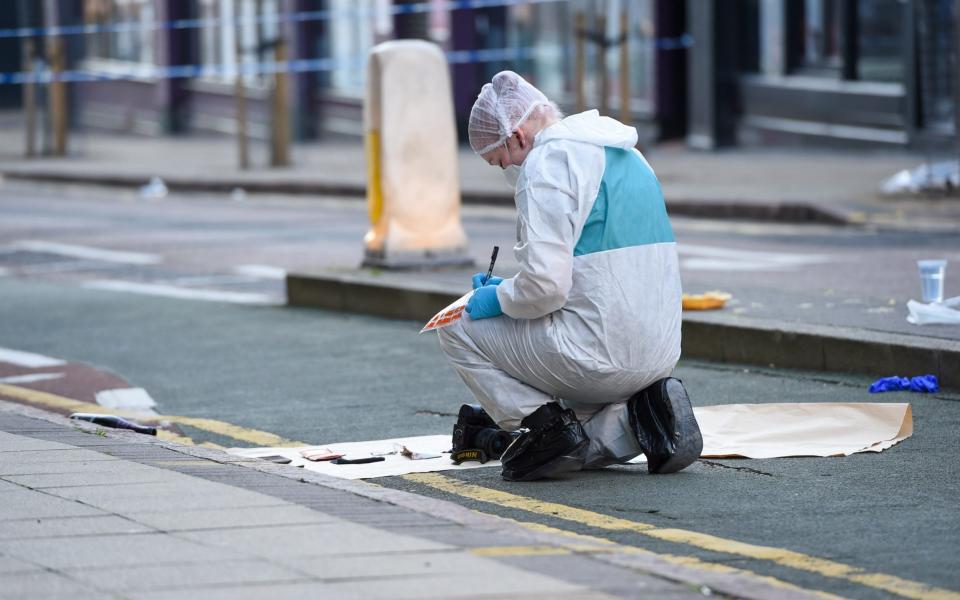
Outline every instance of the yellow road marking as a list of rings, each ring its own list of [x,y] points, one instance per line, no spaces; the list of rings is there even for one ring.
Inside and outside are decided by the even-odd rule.
[[[304,446],[309,445],[302,442],[287,439],[268,432],[243,427],[212,419],[169,415],[146,415],[136,412],[109,408],[86,402],[79,401],[53,394],[7,384],[0,384],[0,395],[33,405],[63,412],[86,412],[102,414],[112,414],[136,419],[143,422],[152,422],[167,421],[192,427],[259,446],[284,447]]]
[[[448,493],[484,502],[566,520],[609,531],[628,531],[659,539],[724,553],[765,561],[831,578],[841,579],[916,600],[960,600],[960,592],[937,587],[887,574],[867,572],[860,568],[780,548],[744,543],[697,532],[670,528],[661,529],[652,525],[525,497],[464,482],[434,473],[417,473],[402,476],[407,480],[423,484]]]
[[[187,445],[196,445],[192,438],[184,436],[162,429],[157,429],[157,438],[164,441],[171,441]]]
[[[573,553],[604,553],[637,554],[655,557],[670,563],[689,568],[717,573],[740,575],[764,582],[772,586],[788,590],[806,592],[827,600],[842,600],[842,597],[822,591],[803,588],[769,576],[761,575],[751,571],[717,563],[706,562],[692,556],[688,556],[656,553],[639,547],[625,545],[603,538],[560,529],[539,523],[517,520],[505,517],[500,517],[528,529],[562,536],[574,540],[567,544],[562,545]]]

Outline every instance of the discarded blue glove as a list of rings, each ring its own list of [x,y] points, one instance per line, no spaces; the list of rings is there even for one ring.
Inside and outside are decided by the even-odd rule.
[[[882,378],[873,383],[869,389],[869,393],[878,393],[892,391],[912,391],[922,393],[934,393],[939,391],[939,384],[936,376],[931,374],[912,377],[911,378],[895,376]]]
[[[915,392],[926,393],[934,393],[939,391],[939,385],[937,377],[929,373],[928,375],[916,376],[911,379],[910,384],[910,390]]]
[[[492,276],[485,282],[483,281],[486,276],[486,273],[475,273],[472,278],[472,285],[473,289],[478,289],[482,287],[499,285],[504,279],[500,277]]]
[[[475,320],[499,316],[503,314],[500,303],[497,296],[495,285],[489,285],[476,290],[468,302],[465,310],[471,318]]]

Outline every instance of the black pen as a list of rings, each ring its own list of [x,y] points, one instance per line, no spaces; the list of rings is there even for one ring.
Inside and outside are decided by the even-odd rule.
[[[494,245],[491,259],[488,271],[482,283],[484,286],[489,281],[492,275],[494,267],[498,254],[499,250],[499,246]]]

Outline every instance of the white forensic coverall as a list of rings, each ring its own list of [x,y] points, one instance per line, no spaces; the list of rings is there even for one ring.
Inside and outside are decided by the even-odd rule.
[[[681,289],[677,253],[660,186],[650,166],[636,149],[637,130],[591,111],[569,116],[539,132],[521,169],[514,196],[518,213],[516,255],[521,271],[498,286],[497,294],[504,316],[474,320],[466,314],[455,324],[438,331],[441,348],[480,404],[503,429],[515,430],[523,418],[551,400],[574,410],[591,440],[585,468],[594,468],[626,461],[642,452],[629,422],[626,402],[630,396],[659,379],[669,376],[680,357]]]

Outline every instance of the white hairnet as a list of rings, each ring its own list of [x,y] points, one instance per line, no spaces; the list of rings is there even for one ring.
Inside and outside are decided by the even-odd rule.
[[[468,127],[468,135],[471,148],[478,154],[482,155],[501,145],[527,118],[538,105],[551,105],[545,95],[515,72],[509,71],[501,71],[494,76],[491,82],[483,86],[471,110]]]

